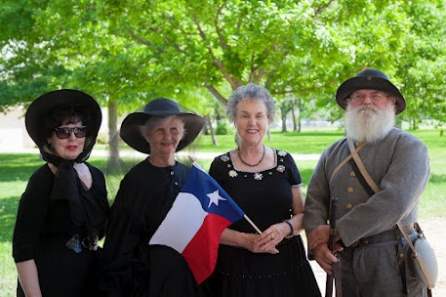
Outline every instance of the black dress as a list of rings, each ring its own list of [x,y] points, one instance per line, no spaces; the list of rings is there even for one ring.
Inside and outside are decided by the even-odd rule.
[[[40,288],[43,296],[48,297],[73,297],[94,296],[93,285],[97,252],[84,248],[78,253],[65,245],[74,234],[84,234],[84,226],[75,225],[71,218],[68,200],[52,200],[50,197],[55,177],[46,163],[34,173],[28,183],[27,187],[20,200],[13,238],[13,256],[16,263],[34,259],[37,268]],[[83,201],[82,205],[90,215],[94,216],[98,236],[102,237],[105,232],[107,216],[109,210],[104,176],[98,169],[87,164],[92,176],[92,187],[86,191],[81,185],[80,181],[77,177],[77,185]],[[19,283],[16,296],[25,296]]]
[[[277,246],[280,254],[254,253],[242,248],[220,245],[218,260],[216,270],[208,283],[214,296],[223,296],[227,297],[248,296],[282,297],[291,296],[321,296],[314,275],[306,258],[306,254],[300,236],[296,236],[289,239],[285,239]],[[290,218],[292,214],[292,199],[291,186],[301,184],[301,178],[297,168],[290,154],[282,151],[276,151],[277,165],[272,169],[256,173],[242,172],[234,169],[229,153],[216,157],[211,165],[210,173],[239,205],[250,219],[263,231],[270,226]],[[244,219],[231,225],[231,229],[248,233],[256,233],[253,229]]]
[[[200,291],[186,263],[181,254],[171,248],[163,246],[149,246],[148,242],[169,211],[186,178],[189,168],[178,162],[173,166],[165,167],[154,167],[148,160],[144,160],[131,169],[122,180],[114,203],[112,207],[111,219],[106,238],[104,249],[105,262],[104,277],[100,285],[104,296],[148,296],[152,297],[165,296],[198,296]]]

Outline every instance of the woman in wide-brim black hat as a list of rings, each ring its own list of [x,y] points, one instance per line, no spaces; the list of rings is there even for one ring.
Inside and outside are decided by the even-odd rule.
[[[164,98],[158,98],[146,105],[143,111],[129,114],[123,121],[120,131],[121,138],[131,147],[149,156],[130,170],[123,179],[114,203],[104,248],[106,267],[105,276],[101,286],[107,296],[196,296],[201,293],[186,263],[181,255],[168,247],[148,245],[149,240],[163,220],[171,207],[185,180],[189,167],[175,160],[175,153],[193,142],[204,126],[204,119],[196,114],[182,111],[175,101]]]
[[[25,115],[25,123],[28,133],[39,149],[46,163],[34,172],[29,181],[27,187],[20,200],[13,237],[13,255],[17,268],[19,280],[16,296],[40,296],[51,297],[68,296],[72,297],[95,296],[93,285],[97,252],[97,242],[104,234],[109,209],[106,194],[105,180],[101,171],[86,162],[94,145],[101,122],[101,111],[99,106],[91,96],[78,90],[62,89],[43,94],[31,103]]]

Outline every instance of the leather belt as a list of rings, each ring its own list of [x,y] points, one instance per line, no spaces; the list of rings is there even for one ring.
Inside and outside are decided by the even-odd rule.
[[[401,238],[401,234],[397,227],[390,230],[385,231],[378,234],[366,237],[360,239],[349,248],[354,248],[378,244],[396,244]],[[413,223],[406,225],[401,225],[404,231],[408,234],[412,234],[415,230]]]

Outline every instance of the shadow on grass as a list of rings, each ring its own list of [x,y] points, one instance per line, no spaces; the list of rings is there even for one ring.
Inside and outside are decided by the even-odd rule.
[[[27,181],[36,169],[45,163],[40,159],[38,155],[30,154],[0,154],[0,164],[2,164],[0,170],[0,182],[19,181]]]
[[[15,196],[11,196],[6,198],[0,199],[0,242],[12,242],[12,235],[15,222],[17,209],[18,205],[19,197]]]
[[[27,181],[35,171],[45,163],[38,154],[0,154],[0,164],[2,164],[0,168],[0,182],[21,181]],[[106,175],[121,176],[128,172],[134,165],[140,161],[139,159],[131,160],[133,159],[123,160],[121,168],[115,172],[108,174],[107,165],[107,158],[92,158],[87,161],[94,166],[99,168]]]
[[[112,176],[117,177],[125,175],[131,168],[141,161],[140,159],[121,159],[120,166],[120,168],[118,168],[112,171],[109,171],[107,167],[107,162],[108,162],[107,158],[93,158],[88,160],[89,161],[87,162],[96,167],[102,171],[106,177]]]
[[[446,174],[432,174],[430,178],[430,183],[446,183]]]

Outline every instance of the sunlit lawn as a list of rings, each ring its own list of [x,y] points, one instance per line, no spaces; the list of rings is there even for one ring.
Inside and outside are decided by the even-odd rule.
[[[43,164],[38,155],[26,154],[0,154],[0,269],[0,297],[7,297],[14,296],[16,277],[14,265],[11,256],[11,240],[17,205],[20,195],[24,190],[28,179],[34,170]],[[437,131],[423,131],[413,133],[429,146],[432,173],[430,181],[422,197],[420,213],[421,217],[425,218],[445,216],[446,212],[446,136],[440,137]],[[295,154],[320,154],[327,145],[342,137],[342,132],[305,132],[301,134],[293,133],[280,134],[272,133],[268,145],[286,150]],[[212,147],[209,136],[202,136],[191,151],[223,152],[234,147],[233,135],[218,136],[219,147]],[[107,185],[110,199],[112,199],[118,188],[121,177],[130,167],[141,159],[125,159],[121,174],[113,175],[107,175]],[[297,161],[297,163],[303,178],[305,189],[317,160]],[[106,158],[93,158],[91,162],[105,171]],[[203,168],[207,169],[212,160],[199,160]]]

